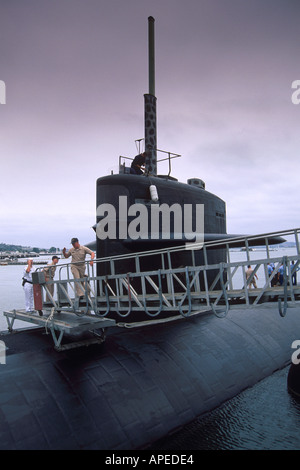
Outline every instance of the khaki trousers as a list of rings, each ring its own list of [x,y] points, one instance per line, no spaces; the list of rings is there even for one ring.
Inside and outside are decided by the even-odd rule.
[[[54,293],[54,284],[47,284],[47,288],[52,297],[53,297]],[[46,297],[46,301],[49,302],[52,300],[50,298],[47,292]],[[46,279],[47,282],[51,279],[47,278]],[[52,278],[51,281],[53,280]]]
[[[76,295],[79,296],[83,296],[85,293],[85,288],[84,290],[85,283],[81,281],[81,282],[77,280],[85,277],[85,265],[82,266],[78,265],[72,265],[71,267],[71,271],[75,280],[75,285]],[[89,289],[88,287],[88,291],[89,293]]]

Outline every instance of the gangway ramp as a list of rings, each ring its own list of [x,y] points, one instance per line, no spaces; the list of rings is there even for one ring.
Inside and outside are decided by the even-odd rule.
[[[220,240],[199,245],[193,244],[183,247],[171,248],[96,259],[92,267],[86,262],[86,276],[78,280],[73,278],[70,263],[60,265],[57,269],[58,274],[53,281],[44,282],[42,268],[37,268],[38,276],[34,283],[39,290],[44,316],[31,315],[19,310],[4,312],[11,328],[15,318],[48,328],[51,332],[57,349],[62,346],[61,339],[65,334],[84,333],[113,326],[128,326],[133,323],[144,325],[155,322],[175,320],[209,312],[219,317],[225,317],[229,310],[238,304],[239,308],[252,308],[269,301],[281,316],[285,316],[289,307],[295,305],[300,298],[300,286],[294,282],[295,276],[300,267],[299,228],[286,231]],[[293,253],[289,252],[289,256],[275,256],[277,251],[270,253],[272,240],[288,236],[295,240]],[[224,263],[212,264],[208,263],[210,249],[225,251]],[[143,263],[144,257],[155,256],[156,262],[155,269],[144,271],[141,267],[150,263]],[[181,253],[188,253],[186,266],[176,266],[175,256]],[[130,260],[131,272],[120,272],[119,267],[124,260]],[[234,260],[233,251],[238,245],[243,252],[243,260]],[[106,275],[97,275],[97,266],[106,264]],[[201,266],[197,262],[197,253],[201,249],[203,253]],[[75,282],[79,285],[82,292],[80,298],[76,296]],[[251,246],[261,246],[253,258]],[[257,288],[253,287],[252,281],[257,277]],[[253,270],[251,275],[247,274],[249,264]],[[54,285],[54,295],[50,284]]]
[[[44,328],[46,333],[50,332],[54,341],[55,349],[59,351],[70,349],[81,346],[86,346],[97,343],[102,343],[105,339],[105,329],[115,325],[115,320],[103,319],[90,315],[74,315],[74,313],[66,312],[55,313],[53,310],[47,314],[43,314],[43,316],[39,316],[38,312],[33,313],[29,313],[24,310],[13,310],[11,311],[4,311],[3,315],[7,318],[9,332],[13,332],[14,320],[20,320]],[[64,345],[62,341],[65,335],[69,335],[74,341],[68,340]],[[81,336],[85,336],[83,340]]]
[[[288,306],[287,301],[293,302],[300,296],[299,288],[293,281],[295,274],[300,269],[299,229],[220,240],[199,245],[195,243],[184,247],[172,248],[96,259],[92,268],[87,262],[87,276],[78,281],[74,280],[69,265],[59,267],[59,279],[54,281],[59,294],[49,305],[58,310],[62,308],[71,312],[79,308],[74,297],[75,283],[80,281],[83,296],[80,301],[86,312],[92,310],[96,316],[109,318],[113,316],[121,321],[130,321],[134,313],[139,312],[150,319],[176,314],[186,317],[193,313],[211,310],[216,314],[222,316],[227,313],[231,306],[237,302],[242,306],[247,307],[266,301],[277,301],[279,310],[284,314]],[[295,245],[294,255],[275,257],[271,251],[271,243],[283,237],[291,237]],[[217,264],[208,264],[208,251],[218,249],[226,250],[224,262]],[[156,257],[156,267],[151,271],[142,269],[144,257]],[[188,264],[184,266],[176,266],[174,259],[176,255],[189,252]],[[119,261],[131,261],[132,272],[119,272]],[[238,245],[243,252],[243,261],[234,261],[232,252]],[[97,275],[97,266],[106,264],[107,275]],[[196,255],[200,249],[203,253],[204,264],[197,264]],[[253,259],[252,245],[256,247],[260,244],[262,248],[256,254],[259,258]],[[253,269],[252,275],[247,278],[246,273],[250,263]],[[259,277],[256,288],[252,288],[252,282],[258,273]],[[43,289],[48,293],[47,283],[42,284]],[[272,263],[272,272],[269,273],[269,263]]]

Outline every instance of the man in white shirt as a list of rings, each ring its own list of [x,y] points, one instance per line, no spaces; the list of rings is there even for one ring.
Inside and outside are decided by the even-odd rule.
[[[22,283],[25,295],[25,308],[27,313],[33,313],[34,311],[34,300],[33,291],[32,274],[35,270],[35,268],[33,268],[33,260],[34,259],[30,258],[27,261],[27,266],[24,270],[23,277],[23,283]]]

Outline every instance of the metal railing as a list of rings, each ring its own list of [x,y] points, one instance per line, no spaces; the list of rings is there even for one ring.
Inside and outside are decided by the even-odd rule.
[[[196,313],[211,311],[218,316],[224,316],[234,304],[246,307],[254,306],[265,301],[278,301],[279,314],[285,316],[288,306],[288,301],[295,302],[300,294],[300,286],[294,285],[294,277],[300,268],[299,229],[221,240],[202,244],[190,244],[186,246],[96,259],[91,266],[89,261],[85,262],[87,274],[81,279],[74,279],[71,272],[71,263],[57,267],[58,279],[41,284],[48,297],[48,304],[44,301],[44,307],[49,306],[57,311],[71,311],[79,315],[88,314],[109,318],[114,316],[121,320],[131,318],[133,313],[145,315],[150,319],[171,315],[189,316]],[[277,237],[291,237],[294,242],[294,253],[277,257],[272,241]],[[216,264],[209,264],[210,250],[225,250],[225,260]],[[155,257],[156,262],[155,270],[142,269],[146,257]],[[121,261],[131,262],[131,272],[123,272],[119,269]],[[184,254],[186,261],[185,266],[176,266],[178,254]],[[56,296],[52,295],[49,289],[50,284],[57,285]],[[96,275],[99,266],[105,267],[106,275]],[[244,260],[232,260],[237,254],[237,243],[239,247],[239,257],[243,254]],[[202,264],[197,263],[199,251],[203,260]],[[81,297],[76,296],[76,285],[81,291]],[[252,246],[261,242],[261,246],[254,251]],[[253,269],[252,273],[247,272],[249,264]]]
[[[171,160],[175,158],[180,158],[181,156],[180,154],[176,154],[172,152],[156,149],[156,152],[159,152],[167,155],[167,157],[158,159],[157,162],[158,163],[165,161],[169,162],[168,163],[168,176],[170,176],[171,172]],[[130,157],[123,156],[119,156],[119,173],[125,173],[126,171],[130,172],[130,167],[126,167],[126,160],[129,160],[130,164],[131,166],[131,164],[134,159]]]

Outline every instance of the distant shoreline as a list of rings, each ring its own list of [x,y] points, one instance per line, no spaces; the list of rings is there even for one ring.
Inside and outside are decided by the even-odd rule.
[[[27,265],[27,261],[12,261],[8,260],[10,261],[0,261],[0,266],[17,265]],[[34,260],[34,265],[47,265],[47,260],[42,261],[40,260]]]

